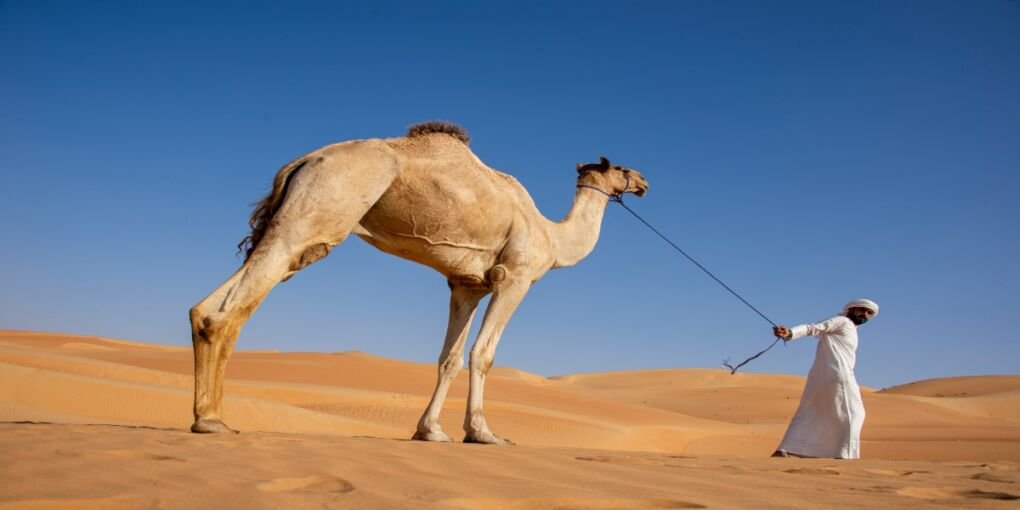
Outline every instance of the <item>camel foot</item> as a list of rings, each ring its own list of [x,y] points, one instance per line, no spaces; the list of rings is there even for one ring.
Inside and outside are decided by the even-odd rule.
[[[508,439],[501,438],[487,430],[482,432],[467,433],[464,439],[464,443],[488,444],[505,445],[513,445],[517,444]]]
[[[191,431],[194,433],[231,433],[238,434],[239,432],[226,426],[221,420],[215,419],[198,419],[191,427]]]
[[[439,442],[452,442],[452,438],[441,431],[429,432],[424,432],[418,431],[412,436],[412,440]]]

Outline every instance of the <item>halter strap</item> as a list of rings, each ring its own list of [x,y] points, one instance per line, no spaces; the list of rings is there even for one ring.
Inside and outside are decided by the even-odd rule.
[[[612,194],[596,186],[580,183],[576,187],[592,189],[606,195],[612,201],[623,204],[623,195],[626,193],[630,183],[629,171],[625,171],[626,182],[623,190],[615,194]],[[589,170],[584,173],[590,172],[595,170]]]

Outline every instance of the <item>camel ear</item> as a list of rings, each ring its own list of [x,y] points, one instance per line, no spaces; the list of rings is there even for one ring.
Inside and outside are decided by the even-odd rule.
[[[584,166],[582,163],[577,163],[576,166],[577,171],[579,174],[584,172],[582,170]]]
[[[600,156],[600,162],[601,166],[605,169],[607,169],[610,167],[610,163],[608,159],[603,156]]]

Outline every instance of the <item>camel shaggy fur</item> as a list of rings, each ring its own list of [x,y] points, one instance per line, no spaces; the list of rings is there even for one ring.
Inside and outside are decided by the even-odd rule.
[[[463,365],[463,351],[471,320],[482,297],[492,295],[470,355],[470,387],[464,424],[465,442],[509,444],[490,430],[483,414],[483,386],[502,332],[529,288],[549,270],[574,265],[590,253],[596,243],[609,196],[629,192],[644,195],[649,185],[637,171],[614,165],[602,157],[600,162],[577,166],[577,186],[572,209],[561,222],[550,221],[540,213],[529,194],[514,178],[486,166],[468,149],[468,135],[461,127],[440,121],[413,126],[406,137],[347,141],[323,147],[286,164],[276,175],[271,191],[255,208],[250,223],[252,230],[238,248],[246,250],[246,260],[236,273],[190,310],[195,366],[194,432],[232,432],[222,420],[223,371],[243,325],[275,285],[323,257],[353,233],[381,251],[431,267],[445,276],[451,291],[448,328],[439,361],[438,378],[433,396],[417,425],[414,440],[451,441],[439,426],[439,415],[452,380]]]

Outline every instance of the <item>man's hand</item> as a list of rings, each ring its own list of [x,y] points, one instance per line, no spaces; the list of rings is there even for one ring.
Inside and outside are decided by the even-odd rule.
[[[783,325],[780,325],[773,328],[773,334],[777,337],[782,338],[787,341],[792,339],[792,331],[787,327]]]

